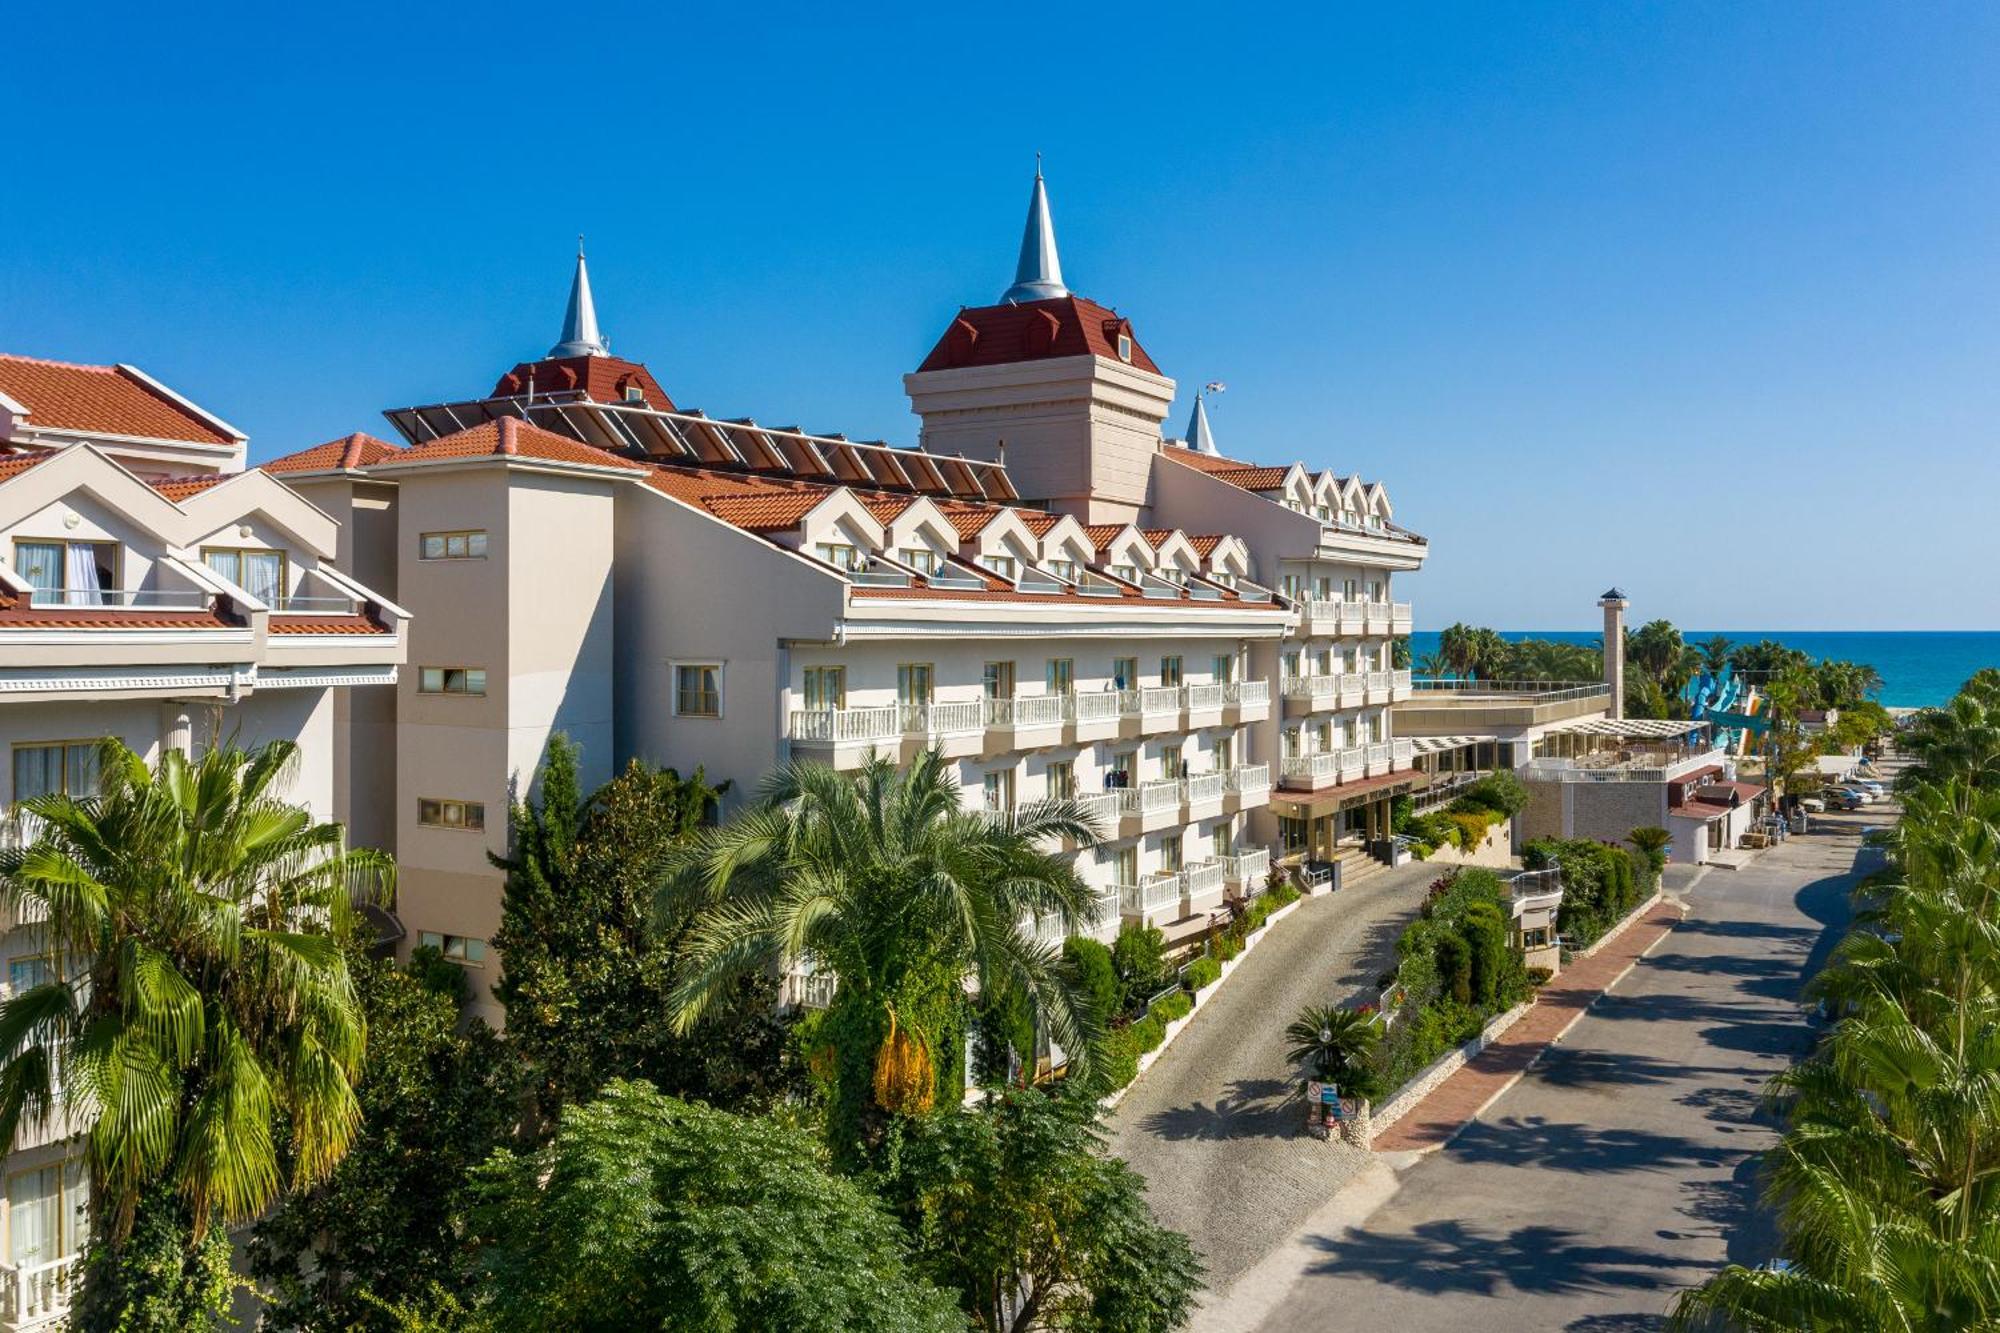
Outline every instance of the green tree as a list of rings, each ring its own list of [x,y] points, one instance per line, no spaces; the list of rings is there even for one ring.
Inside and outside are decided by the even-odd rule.
[[[195,761],[167,749],[155,771],[124,745],[108,740],[99,753],[101,795],[87,800],[48,794],[22,803],[44,826],[33,846],[0,852],[0,900],[20,919],[39,920],[50,963],[49,978],[0,1005],[0,1142],[24,1123],[47,1124],[60,1099],[81,1120],[92,1189],[91,1248],[76,1316],[80,1326],[202,1327],[218,1316],[208,1266],[213,1223],[244,1221],[268,1207],[286,1185],[302,1190],[326,1178],[349,1149],[360,1119],[354,1086],[363,1062],[365,1027],[339,936],[351,927],[350,887],[388,883],[393,867],[380,853],[346,849],[340,826],[319,822],[278,795],[296,763],[296,745],[275,741],[251,753],[221,745]],[[180,1237],[183,1273],[167,1280],[156,1272],[170,1236]]]
[[[1953,698],[1944,708],[1921,711],[1899,738],[1898,745],[1914,760],[1899,777],[1899,785],[1906,789],[1955,782],[1977,787],[2000,787],[2000,696],[1989,703],[1980,689],[1969,688]]]
[[[1337,1084],[1345,1093],[1361,1097],[1374,1097],[1380,1082],[1374,1062],[1383,1031],[1376,1013],[1333,1005],[1316,1005],[1304,1007],[1284,1032],[1291,1045],[1286,1058],[1304,1066],[1307,1077]]]
[[[461,1031],[460,1010],[466,988],[463,970],[422,948],[407,971],[357,952],[349,957],[370,1032],[367,1065],[359,1093],[364,1123],[349,1154],[323,1183],[291,1197],[256,1226],[247,1247],[250,1272],[267,1294],[262,1326],[277,1329],[341,1330],[388,1326],[384,1304],[412,1313],[469,1297],[460,1224],[468,1201],[469,1171],[511,1138],[520,1115],[520,1070],[497,1034],[478,1021]]]
[[[738,978],[728,1004],[716,1006],[706,1022],[685,1033],[675,1031],[666,1011],[692,921],[689,913],[655,917],[652,901],[676,854],[691,845],[724,789],[708,784],[699,769],[689,778],[635,761],[584,799],[579,788],[576,746],[558,734],[548,743],[539,798],[521,802],[510,814],[511,855],[493,860],[507,872],[500,927],[492,940],[504,963],[494,994],[506,1008],[508,1041],[527,1067],[533,1120],[549,1125],[562,1105],[586,1102],[613,1078],[642,1078],[667,1092],[733,1108],[770,1104],[793,1086],[773,978],[755,971]]]
[[[642,1082],[614,1081],[588,1105],[564,1107],[552,1140],[532,1155],[499,1151],[478,1172],[479,1199],[470,1226],[480,1248],[483,1304],[496,1326],[527,1333],[638,1329],[793,1330],[802,1333],[963,1329],[951,1297],[910,1270],[902,1234],[877,1201],[859,1186],[820,1167],[811,1138],[768,1119],[743,1117],[666,1096]]]
[[[1035,943],[1021,927],[1032,917],[1052,918],[1070,935],[1093,925],[1095,898],[1067,859],[1042,849],[1063,839],[1094,843],[1095,824],[1073,801],[1044,801],[998,821],[964,807],[946,760],[933,750],[903,770],[878,757],[850,776],[816,763],[794,764],[769,778],[755,807],[722,828],[707,831],[661,897],[662,914],[699,913],[687,939],[687,969],[671,994],[670,1010],[677,1029],[687,1031],[749,971],[815,964],[839,978],[832,1004],[818,1027],[833,1063],[828,1128],[837,1162],[856,1166],[873,1156],[893,1114],[922,1113],[939,1097],[956,1098],[966,979],[975,978],[982,994],[1014,990],[1033,1004],[1040,1026],[1071,1055],[1076,1075],[1089,1075],[1095,1030],[1088,1007],[1076,1001],[1054,950]]]
[[[1662,697],[1672,697],[1686,681],[1679,674],[1683,666],[1683,640],[1679,631],[1669,620],[1657,619],[1628,634],[1627,653],[1630,664],[1643,672]]]
[[[994,1096],[976,1109],[941,1111],[910,1123],[895,1173],[885,1185],[916,1238],[920,1267],[938,1283],[955,1291],[974,1328],[999,1333],[1058,1328],[1080,1333],[1162,1333],[1183,1326],[1201,1286],[1201,1267],[1185,1237],[1158,1224],[1145,1200],[1143,1181],[1122,1162],[1105,1154],[1094,1101],[1017,1089]]]
[[[1695,646],[1700,655],[1702,668],[1712,674],[1718,674],[1729,665],[1733,648],[1732,641],[1723,635],[1714,635]]]
[[[1649,826],[1632,829],[1626,840],[1643,858],[1651,873],[1656,876],[1664,870],[1667,859],[1667,852],[1672,840],[1672,834],[1664,828]]]
[[[1122,984],[1122,1009],[1135,1010],[1165,985],[1169,973],[1164,934],[1159,928],[1137,922],[1128,922],[1122,925],[1111,946],[1111,955],[1115,971]]]

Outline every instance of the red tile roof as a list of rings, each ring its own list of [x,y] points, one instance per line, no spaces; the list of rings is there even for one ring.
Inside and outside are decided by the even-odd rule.
[[[1131,333],[1130,323],[1112,310],[1084,298],[1072,295],[1040,301],[962,309],[921,365],[920,371],[991,365],[1088,354],[1118,361],[1118,335]],[[1134,337],[1131,347],[1130,365],[1158,375],[1158,367]]]
[[[309,447],[259,465],[261,470],[273,473],[313,472],[355,469],[377,463],[402,452],[403,447],[357,431],[347,436]]]
[[[177,502],[197,494],[239,474],[233,473],[224,473],[199,476],[160,478],[152,480],[147,484],[167,498]]]
[[[1023,520],[1034,534],[1039,537],[1046,536],[1061,520],[1062,516],[1050,513],[1029,511],[1022,514]]]
[[[34,451],[11,455],[0,456],[0,481],[9,480],[48,458],[54,456],[53,451]]]
[[[493,397],[525,396],[531,384],[536,393],[580,392],[596,403],[616,403],[626,401],[627,388],[639,388],[648,407],[665,411],[678,410],[644,365],[609,356],[579,356],[520,363],[497,381]]]
[[[1210,457],[1186,450],[1168,449],[1163,452],[1163,456],[1183,466],[1194,468],[1238,488],[1253,491],[1275,490],[1282,486],[1291,467],[1263,466]]]
[[[1085,526],[1085,531],[1095,550],[1104,551],[1116,537],[1125,530],[1128,525],[1122,524],[1095,524]]]
[[[505,417],[403,449],[382,461],[394,465],[454,458],[515,457],[556,463],[610,468],[638,473],[646,470],[644,465],[511,417]]]
[[[1221,543],[1227,539],[1226,535],[1220,534],[1204,534],[1191,536],[1190,541],[1200,556],[1205,559],[1210,556]]]
[[[1163,450],[1164,456],[1183,465],[1205,472],[1219,472],[1258,467],[1256,464],[1203,453],[1193,450],[1169,447]]]
[[[730,495],[705,497],[705,507],[717,517],[738,527],[754,532],[789,531],[797,527],[802,518],[824,501],[825,496],[805,492],[779,495]]]
[[[98,610],[69,607],[34,608],[0,601],[0,629],[59,629],[126,630],[139,629],[208,630],[243,629],[242,625],[211,610],[174,610],[109,608]]]
[[[27,408],[29,425],[80,432],[213,445],[235,445],[239,439],[121,366],[82,365],[0,354],[0,392]]]
[[[391,634],[392,630],[363,616],[311,615],[272,615],[267,622],[268,633],[279,635],[372,635]]]

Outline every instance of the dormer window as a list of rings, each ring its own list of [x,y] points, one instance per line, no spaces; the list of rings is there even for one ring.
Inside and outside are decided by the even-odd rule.
[[[1123,362],[1130,363],[1132,359],[1133,347],[1133,341],[1129,333],[1121,331],[1117,338],[1117,351],[1119,359]]]
[[[1073,583],[1078,582],[1080,578],[1080,569],[1077,561],[1066,559],[1058,559],[1047,562],[1050,571],[1063,580]]]
[[[1138,571],[1136,566],[1128,564],[1114,564],[1109,567],[1110,574],[1127,582],[1138,583]]]
[[[1018,578],[1018,562],[1014,557],[1005,555],[992,555],[985,558],[983,563],[992,572],[1012,582]]]
[[[927,548],[905,548],[898,553],[902,563],[921,574],[928,576],[935,574],[938,566],[938,557],[936,552]]]
[[[816,543],[814,551],[818,559],[841,570],[852,572],[863,568],[865,560],[860,551],[852,545],[841,543]]]
[[[623,391],[623,398],[626,403],[633,404],[642,404],[647,400],[643,388],[636,384],[627,384]]]

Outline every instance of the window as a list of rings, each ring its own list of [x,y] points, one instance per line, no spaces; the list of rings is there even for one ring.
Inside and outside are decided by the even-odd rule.
[[[1048,569],[1058,577],[1070,583],[1077,583],[1081,577],[1081,570],[1077,561],[1066,559],[1058,559],[1048,562]]]
[[[1351,602],[1358,599],[1358,579],[1344,579],[1343,592],[1344,599]]]
[[[1212,854],[1219,858],[1234,855],[1234,836],[1232,827],[1226,823],[1220,823],[1213,827],[1211,840]]]
[[[1525,928],[1522,932],[1522,947],[1526,949],[1537,949],[1547,947],[1550,942],[1550,932],[1548,927]]]
[[[1051,695],[1069,696],[1074,694],[1074,660],[1066,659],[1049,659],[1046,665],[1045,678],[1045,692]]]
[[[1305,851],[1309,844],[1309,825],[1305,819],[1288,816],[1280,816],[1278,820],[1280,843],[1284,853],[1291,854]]]
[[[19,802],[32,797],[51,794],[66,794],[79,798],[97,795],[99,789],[98,740],[56,742],[14,746],[13,752],[13,801]]]
[[[203,547],[203,560],[211,571],[241,588],[255,598],[275,608],[282,602],[289,588],[286,553],[279,551],[250,548]]]
[[[1112,671],[1115,687],[1121,690],[1137,688],[1138,682],[1137,658],[1122,657],[1113,660]]]
[[[1224,771],[1233,768],[1234,746],[1234,736],[1224,735],[1216,739],[1212,754],[1214,771]]]
[[[866,562],[860,551],[852,545],[843,543],[823,543],[815,543],[814,552],[818,559],[837,568],[851,572],[862,569]]]
[[[10,998],[17,998],[27,992],[52,980],[55,975],[51,962],[47,957],[32,956],[10,959],[8,965],[8,994]]]
[[[481,529],[459,531],[423,533],[420,538],[420,558],[427,560],[462,559],[483,559],[487,556],[488,540],[487,533]]]
[[[1008,699],[1013,697],[1015,692],[1015,663],[1008,661],[984,663],[983,684],[984,694],[987,699]]]
[[[898,702],[905,705],[928,705],[933,699],[933,666],[929,663],[903,663],[897,667],[898,689]]]
[[[1113,853],[1112,860],[1114,868],[1114,882],[1120,884],[1136,884],[1138,880],[1138,855],[1136,847],[1127,846],[1118,849]]]
[[[1019,563],[1014,557],[1006,555],[992,555],[984,558],[983,563],[992,572],[1011,581],[1018,579]]]
[[[1315,652],[1314,666],[1315,674],[1325,676],[1333,673],[1334,657],[1331,648],[1321,648]]]
[[[81,605],[103,605],[102,592],[118,588],[119,547],[116,543],[49,540],[15,541],[15,570],[36,592],[59,595],[36,599],[44,604]]]
[[[1076,783],[1073,761],[1055,761],[1048,764],[1046,772],[1048,798],[1054,800],[1073,800],[1076,795]]]
[[[1280,593],[1289,600],[1301,600],[1304,584],[1300,575],[1288,573],[1281,576],[1280,585]]]
[[[79,1157],[68,1162],[17,1173],[8,1178],[9,1232],[9,1259],[17,1270],[36,1268],[80,1251],[87,1240],[89,1185],[83,1161]]]
[[[448,694],[482,696],[486,693],[486,671],[482,668],[450,667],[421,667],[418,688],[420,694]]]
[[[1127,582],[1136,584],[1139,580],[1139,572],[1136,566],[1129,564],[1113,564],[1108,567],[1111,575]]]
[[[719,681],[722,667],[715,664],[676,665],[676,714],[685,717],[719,718],[721,714]]]
[[[445,959],[467,965],[477,965],[483,963],[486,955],[486,942],[480,939],[436,932],[419,931],[418,946],[437,949]]]
[[[1105,785],[1107,790],[1128,788],[1132,786],[1138,762],[1137,751],[1124,751],[1113,755],[1110,766],[1105,772]]]
[[[901,562],[919,573],[928,576],[935,574],[938,567],[938,554],[927,548],[903,548],[899,554]]]
[[[1225,654],[1215,654],[1212,659],[1212,677],[1216,683],[1229,683],[1235,680],[1236,661],[1233,655]]]
[[[623,391],[623,400],[628,403],[643,404],[645,400],[645,393],[642,386],[634,384],[627,384]]]
[[[1177,566],[1161,566],[1154,571],[1157,577],[1171,583],[1185,585],[1187,578],[1187,572]]]
[[[1161,765],[1162,777],[1170,779],[1178,779],[1185,776],[1187,771],[1186,762],[1181,752],[1177,748],[1163,750],[1161,757]]]
[[[1015,775],[1012,768],[984,773],[982,781],[983,795],[985,808],[990,811],[1009,811],[1015,807]]]
[[[1162,837],[1160,844],[1161,854],[1161,871],[1169,873],[1177,873],[1183,869],[1183,837],[1179,834],[1170,834]]]
[[[1368,584],[1368,601],[1379,604],[1385,600],[1385,586],[1380,580],[1371,580]]]
[[[1179,686],[1183,680],[1183,659],[1177,655],[1162,656],[1160,667],[1160,678],[1162,686]]]
[[[1315,583],[1315,595],[1318,600],[1331,600],[1333,595],[1333,587],[1332,578],[1325,576],[1320,576]]]
[[[1289,728],[1282,733],[1284,754],[1286,758],[1296,758],[1302,753],[1303,728]]]
[[[482,802],[433,798],[419,798],[418,823],[423,826],[474,831],[484,830],[484,807]]]
[[[1133,347],[1133,341],[1130,335],[1122,332],[1117,337],[1117,351],[1119,359],[1123,362],[1129,363],[1132,359]]]
[[[1314,731],[1315,747],[1318,753],[1326,753],[1336,748],[1334,741],[1334,732],[1330,721],[1321,721],[1315,725]]]
[[[1302,656],[1299,650],[1287,650],[1281,656],[1281,672],[1283,676],[1295,677],[1300,674]]]
[[[845,667],[807,667],[804,672],[804,703],[808,710],[831,710],[845,708]]]

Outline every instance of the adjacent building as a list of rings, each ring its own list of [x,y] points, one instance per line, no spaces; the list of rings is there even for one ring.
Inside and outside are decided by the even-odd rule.
[[[0,739],[8,751],[0,777],[0,845],[18,845],[36,833],[20,801],[54,791],[88,796],[97,788],[99,742],[114,736],[151,762],[167,747],[195,755],[220,742],[297,741],[301,760],[289,796],[323,819],[345,817],[348,786],[336,763],[347,696],[391,691],[406,647],[408,616],[399,606],[338,568],[339,521],[269,475],[243,469],[244,435],[131,366],[85,366],[0,355]],[[83,1237],[86,1180],[65,1123],[22,1129],[7,1156],[0,1277],[0,1328],[29,1328],[55,1319],[67,1308],[69,1276]],[[34,923],[0,918],[7,995],[47,980],[47,952]]]

